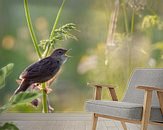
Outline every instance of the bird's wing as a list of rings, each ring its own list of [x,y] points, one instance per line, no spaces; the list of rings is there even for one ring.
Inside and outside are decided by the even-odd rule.
[[[58,62],[50,57],[46,57],[48,58],[45,58],[31,65],[24,70],[20,76],[20,78],[32,80],[37,79],[38,81],[39,77],[41,81],[43,77],[44,78],[54,75],[58,72],[59,68],[60,67]]]

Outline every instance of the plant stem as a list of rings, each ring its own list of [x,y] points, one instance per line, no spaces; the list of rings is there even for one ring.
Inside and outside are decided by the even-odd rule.
[[[47,100],[46,87],[46,83],[42,83],[42,101],[43,109],[43,113],[48,113],[48,107]]]
[[[131,22],[131,33],[135,32],[134,31],[134,27],[135,15],[135,10],[133,9]]]
[[[26,18],[28,26],[28,28],[30,32],[31,37],[36,51],[40,59],[42,58],[41,53],[39,49],[37,40],[33,27],[31,20],[30,14],[28,6],[28,0],[24,0],[24,6]]]
[[[51,39],[53,38],[55,34],[55,30],[59,20],[63,7],[66,0],[63,0],[62,5],[61,5],[56,17],[56,19],[53,26],[50,36],[50,40]]]
[[[126,10],[125,2],[123,2],[122,9],[123,7],[124,20],[126,33],[128,34],[129,31],[128,26],[128,20]]]
[[[46,48],[43,54],[43,57],[47,57],[48,54],[50,49],[51,49],[51,45],[49,43],[46,47]]]
[[[67,0],[63,0],[62,4],[57,14],[57,16],[52,29],[49,39],[52,40],[52,39],[55,35],[55,30],[59,20],[61,13],[62,10],[65,2]],[[47,97],[47,96],[45,88],[46,90],[46,83],[43,83],[42,86],[42,91],[43,97],[42,97],[43,111],[44,113],[48,113]],[[44,54],[43,52],[43,57],[46,57],[49,53],[49,52],[51,49],[51,45],[49,44],[46,48]]]
[[[64,4],[66,0],[63,0],[63,1],[57,14],[53,27],[51,32],[50,37],[49,39],[52,40],[52,39],[55,35],[55,30],[59,20],[61,13],[63,9]],[[49,46],[48,46],[46,50],[44,51],[46,51],[44,55],[47,56],[51,49],[51,45]]]

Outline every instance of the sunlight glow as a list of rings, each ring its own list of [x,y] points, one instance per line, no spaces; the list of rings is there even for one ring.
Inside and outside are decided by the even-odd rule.
[[[2,41],[2,47],[5,49],[9,50],[13,48],[15,44],[15,40],[13,36],[8,36],[10,35],[6,36],[5,36]]]

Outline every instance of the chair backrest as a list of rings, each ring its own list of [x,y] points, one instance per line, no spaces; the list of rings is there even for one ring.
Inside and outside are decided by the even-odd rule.
[[[146,86],[156,87],[163,88],[163,68],[156,68],[152,69],[154,68],[145,69],[141,68],[143,69],[137,69],[134,71],[128,84],[128,88],[123,100],[123,101],[127,102],[143,104],[144,98],[144,92],[143,90],[139,90],[135,88],[135,87],[143,85]],[[152,102],[152,106],[159,106],[158,98],[157,97],[156,93],[154,93],[153,96]]]

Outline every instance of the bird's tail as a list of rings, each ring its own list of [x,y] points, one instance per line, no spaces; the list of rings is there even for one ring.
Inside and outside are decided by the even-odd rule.
[[[18,88],[15,90],[14,95],[18,94],[19,92],[23,92],[27,90],[31,84],[30,81],[23,79],[25,80],[22,80]]]

